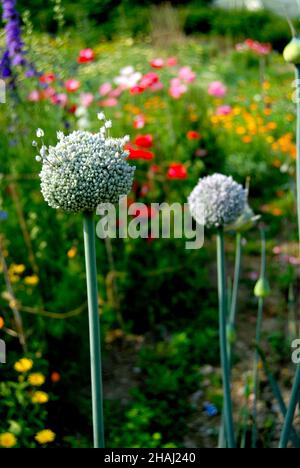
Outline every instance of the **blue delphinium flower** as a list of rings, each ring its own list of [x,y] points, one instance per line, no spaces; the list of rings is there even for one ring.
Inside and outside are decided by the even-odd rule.
[[[20,17],[18,12],[16,8],[16,0],[2,0],[3,12],[2,18],[5,24],[6,44],[8,55],[12,65],[25,65],[24,51],[23,50],[24,44],[21,37],[21,32]]]
[[[21,22],[19,14],[16,7],[16,0],[2,0],[3,11],[2,18],[5,24],[6,48],[0,62],[0,71],[2,78],[10,78],[13,76],[12,69],[15,66],[22,66],[27,68],[26,77],[31,77],[37,75],[35,68],[26,60],[25,55],[24,44],[22,40],[21,29]]]
[[[0,221],[4,221],[8,219],[8,213],[5,211],[0,210]]]
[[[218,411],[215,405],[206,402],[203,406],[205,413],[210,417],[214,417],[218,415]]]

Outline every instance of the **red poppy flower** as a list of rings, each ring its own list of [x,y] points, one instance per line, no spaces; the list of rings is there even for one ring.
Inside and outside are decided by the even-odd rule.
[[[159,82],[159,77],[156,73],[152,72],[149,73],[143,76],[139,84],[140,87],[145,90],[151,87],[157,83]]]
[[[143,148],[151,148],[153,145],[153,136],[150,134],[146,134],[148,135],[140,135],[135,138],[134,143],[137,146],[139,146]]]
[[[80,51],[78,59],[77,58],[78,63],[87,63],[93,61],[95,57],[94,52],[91,48],[87,48]]]
[[[185,166],[183,164],[179,163],[174,163],[170,165],[167,175],[168,179],[178,179],[182,180],[187,178],[187,170]]]
[[[189,131],[187,134],[187,138],[190,140],[200,140],[201,138],[201,134],[199,132],[195,131]]]
[[[78,80],[74,79],[70,79],[65,82],[65,87],[68,92],[75,92],[80,88],[81,84]]]
[[[54,82],[56,78],[56,77],[53,73],[49,73],[41,76],[39,80],[41,84],[50,84]]]
[[[149,161],[154,159],[155,155],[154,153],[143,149],[140,149],[134,148],[131,144],[127,144],[125,147],[126,150],[129,151],[129,159],[140,159],[144,160]]]
[[[133,95],[137,95],[142,94],[145,90],[146,89],[138,85],[137,85],[135,86],[130,89],[130,93]]]

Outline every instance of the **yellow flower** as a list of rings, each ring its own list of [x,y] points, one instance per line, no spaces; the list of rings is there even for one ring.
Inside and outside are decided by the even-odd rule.
[[[67,254],[70,259],[72,259],[76,257],[78,251],[77,247],[73,246],[68,252]]]
[[[32,396],[32,402],[35,404],[44,404],[48,402],[49,401],[49,397],[47,393],[40,391],[36,391],[38,392],[34,392],[34,393]]]
[[[12,434],[7,432],[7,433],[0,434],[0,446],[6,448],[10,448],[14,447],[17,443],[17,441],[16,437]]]
[[[30,359],[24,358],[15,363],[14,368],[17,372],[24,373],[30,371],[33,366],[33,361]]]
[[[46,444],[54,441],[56,436],[54,432],[46,429],[41,431],[36,434],[35,439],[39,444]]]
[[[239,135],[244,135],[246,133],[246,129],[244,127],[240,126],[236,128],[236,133]]]
[[[28,378],[29,383],[33,386],[40,386],[44,384],[45,382],[45,377],[40,373],[32,373],[34,374],[30,374]]]
[[[31,276],[27,276],[24,280],[25,284],[29,286],[35,286],[39,283],[39,279],[37,275],[33,275]]]
[[[15,274],[19,275],[23,274],[26,268],[25,265],[21,264],[19,265],[13,265],[11,268],[11,269]]]

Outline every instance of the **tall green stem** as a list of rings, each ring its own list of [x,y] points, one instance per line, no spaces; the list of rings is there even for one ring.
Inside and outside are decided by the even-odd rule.
[[[294,383],[292,391],[291,397],[286,416],[283,429],[281,436],[279,448],[283,449],[286,448],[290,439],[295,412],[298,404],[299,404],[300,394],[300,364],[298,364]]]
[[[242,238],[241,233],[236,233],[236,243],[235,264],[234,279],[233,286],[231,302],[230,315],[230,327],[235,328],[236,321],[237,305],[238,294],[240,275],[241,265],[242,243]]]
[[[228,346],[229,363],[230,369],[232,362],[232,346],[231,337],[235,330],[236,326],[236,322],[237,304],[239,284],[241,267],[242,243],[242,237],[241,233],[236,233],[236,242],[235,263],[234,278],[232,292],[231,296],[231,300],[228,300],[230,313],[229,316],[229,321],[228,325],[229,329]],[[218,446],[220,448],[225,448],[226,446],[225,436],[224,417],[224,412],[223,412],[220,426]]]
[[[223,228],[219,228],[217,236],[217,252],[218,274],[219,307],[219,324],[221,359],[223,382],[224,406],[224,417],[226,437],[227,437],[228,448],[236,448],[234,429],[232,405],[231,392],[229,359],[227,345],[227,300],[226,281],[225,258],[224,233]]]
[[[263,319],[264,299],[264,294],[262,293],[258,300],[258,311],[256,329],[256,345],[254,361],[254,366],[253,381],[254,389],[253,412],[252,442],[252,448],[256,448],[257,438],[257,406],[259,387],[259,362],[260,356],[258,350],[259,345],[260,347],[262,324]],[[265,234],[263,228],[260,229],[261,235],[261,265],[260,278],[263,282],[266,278],[266,243]]]
[[[283,417],[286,417],[287,412],[287,408],[282,395],[281,391],[275,378],[273,375],[267,362],[266,356],[262,349],[258,347],[258,351],[263,364],[263,366],[271,388],[276,399]],[[300,448],[300,440],[294,427],[292,425],[291,430],[291,439],[295,448]]]
[[[254,394],[253,403],[253,411],[252,416],[253,414],[252,438],[252,448],[256,448],[257,438],[257,407],[259,388],[259,354],[257,350],[255,351],[254,366],[254,384],[253,382],[254,387],[253,396]],[[258,304],[258,311],[256,331],[256,343],[258,347],[261,339],[261,332],[263,316],[264,299],[259,297]]]
[[[298,364],[297,367],[295,378],[292,390],[291,398],[285,420],[280,442],[280,448],[286,448],[288,444],[290,436],[296,409],[299,402],[300,394],[300,364]],[[298,225],[299,247],[299,254],[300,252],[300,67],[298,64],[296,67],[296,91],[297,113],[297,144],[296,174],[297,190],[297,203]]]
[[[296,136],[297,140],[296,145],[297,143],[297,156],[296,165],[297,181],[296,179],[297,185],[297,203],[298,225],[299,247],[299,253],[300,251],[300,66],[296,66],[296,89],[297,111],[297,134]]]
[[[90,342],[91,364],[92,396],[93,418],[94,448],[104,448],[104,428],[103,405],[102,373],[101,352],[101,343],[100,326],[98,302],[97,273],[96,258],[95,231],[94,218],[92,213],[84,213],[84,238],[86,267],[87,285],[89,318]]]

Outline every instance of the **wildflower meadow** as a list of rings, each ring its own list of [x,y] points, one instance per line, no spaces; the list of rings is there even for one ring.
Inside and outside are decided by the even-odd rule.
[[[1,0],[0,75],[0,448],[105,448],[103,461],[136,464],[142,461],[166,463],[198,463],[200,448],[300,448],[300,301],[300,6],[296,0],[291,17],[265,9],[260,5],[220,6],[209,0],[163,2],[126,0],[86,1],[52,0],[46,4],[40,1]]]

